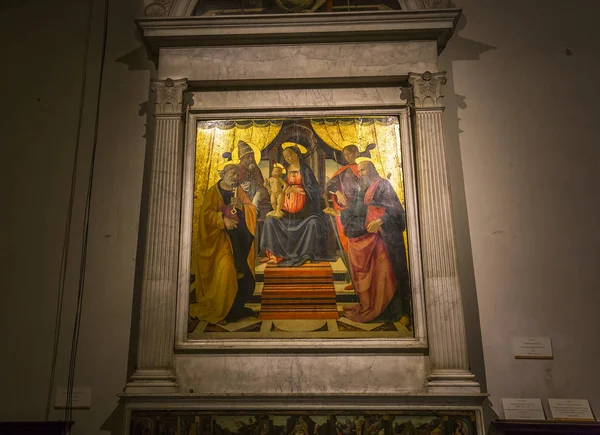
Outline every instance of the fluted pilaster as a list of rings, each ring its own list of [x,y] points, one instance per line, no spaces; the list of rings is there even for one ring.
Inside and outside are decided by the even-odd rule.
[[[127,392],[178,392],[176,376],[172,364],[174,345],[179,244],[180,200],[181,195],[183,94],[187,87],[187,79],[175,80],[167,79],[153,81],[152,88],[156,95],[154,115],[156,124],[152,161],[151,178],[141,303],[137,361],[136,370],[126,388]]]
[[[463,308],[457,259],[455,233],[442,123],[442,87],[446,82],[445,73],[434,73],[426,72],[422,74],[409,74],[409,81],[413,88],[415,116],[415,146],[421,239],[422,243],[424,280],[427,312],[430,364],[430,370],[428,386],[430,392],[479,392],[479,384],[473,380],[474,376],[469,370]]]

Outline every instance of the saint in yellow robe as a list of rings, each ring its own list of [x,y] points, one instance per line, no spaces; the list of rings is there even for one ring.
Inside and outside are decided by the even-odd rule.
[[[198,227],[198,246],[192,248],[196,250],[197,266],[198,273],[196,291],[196,304],[190,304],[190,316],[215,324],[224,319],[230,311],[238,290],[237,275],[231,241],[225,230],[221,209],[225,206],[223,198],[218,189],[218,184],[214,184],[206,193],[200,208]],[[256,209],[244,192],[242,188],[237,186],[237,196],[243,204],[246,225],[251,234],[255,237],[256,231]],[[248,265],[254,275],[254,241],[248,256]]]

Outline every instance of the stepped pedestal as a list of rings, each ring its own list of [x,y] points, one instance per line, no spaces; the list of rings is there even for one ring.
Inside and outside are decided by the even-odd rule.
[[[283,319],[335,319],[339,318],[336,301],[335,288],[333,282],[333,271],[329,262],[320,262],[318,263],[308,263],[298,267],[281,267],[270,264],[266,266],[264,273],[264,285],[261,295],[261,307],[258,319],[264,320]]]

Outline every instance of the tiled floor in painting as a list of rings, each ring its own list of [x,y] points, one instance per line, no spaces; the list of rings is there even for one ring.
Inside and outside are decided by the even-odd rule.
[[[188,339],[227,338],[264,338],[305,337],[340,338],[363,337],[408,338],[413,336],[412,328],[406,326],[408,318],[404,318],[397,322],[377,323],[358,323],[344,317],[344,307],[354,306],[358,302],[353,290],[345,290],[348,282],[339,280],[334,283],[336,289],[337,305],[340,319],[298,320],[261,320],[257,318],[260,311],[260,297],[263,285],[261,276],[264,272],[265,263],[256,267],[257,281],[252,301],[245,305],[255,311],[256,315],[252,317],[247,317],[235,322],[211,324],[201,320],[188,335]],[[341,277],[345,275],[347,271],[342,261],[331,262],[334,276]]]

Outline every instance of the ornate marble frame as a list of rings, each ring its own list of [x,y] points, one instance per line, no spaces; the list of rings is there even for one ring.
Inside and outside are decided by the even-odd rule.
[[[125,390],[128,397],[139,399],[151,395],[173,405],[193,391],[189,406],[199,406],[202,395],[230,394],[222,406],[243,396],[247,398],[274,391],[297,398],[307,391],[365,397],[370,395],[403,392],[401,403],[405,407],[450,403],[439,398],[448,395],[481,399],[479,386],[469,368],[453,219],[442,123],[444,73],[438,70],[437,58],[453,31],[461,11],[449,9],[396,11],[388,13],[303,14],[236,18],[226,17],[179,17],[144,19],[136,21],[149,52],[158,62],[158,79],[153,81],[155,129],[153,143],[136,368]],[[404,170],[412,172],[413,194],[407,191],[407,199],[418,204],[418,209],[411,204],[412,238],[417,237],[422,261],[417,278],[424,286],[417,296],[421,303],[416,339],[383,345],[379,342],[331,345],[334,340],[287,344],[272,340],[249,347],[244,343],[189,343],[182,334],[186,298],[179,285],[189,258],[189,241],[184,234],[189,223],[189,183],[191,159],[184,157],[189,151],[196,119],[227,116],[294,115],[319,112],[341,115],[396,114],[407,127],[401,130],[403,146],[412,145],[402,160],[415,162]],[[289,363],[300,372],[313,369],[316,361],[321,379],[329,379],[323,389],[306,378],[292,379],[285,369]],[[221,388],[234,375],[253,386],[229,385]],[[277,370],[269,374],[259,371],[269,361]],[[340,380],[345,376],[356,380],[350,388]],[[400,378],[388,379],[398,369],[406,371]],[[243,351],[253,363],[236,360]],[[337,366],[338,359],[347,359],[343,372]],[[310,404],[322,403],[316,394]],[[367,364],[368,377],[359,369]],[[277,389],[287,381],[286,389]]]
[[[178,289],[175,348],[179,350],[219,350],[230,349],[275,352],[306,349],[321,351],[349,350],[356,352],[372,351],[377,352],[400,351],[404,349],[426,350],[427,343],[419,226],[414,169],[413,146],[409,107],[405,104],[396,106],[383,105],[377,108],[357,106],[350,110],[343,110],[332,108],[309,108],[295,111],[277,109],[269,111],[204,112],[196,110],[188,111],[186,135],[184,144],[183,181]],[[187,335],[187,325],[189,302],[189,276],[191,253],[191,238],[196,142],[196,124],[201,120],[220,119],[286,117],[309,117],[311,116],[324,117],[347,116],[397,116],[400,124],[402,162],[405,182],[405,203],[407,218],[407,231],[409,250],[409,263],[413,306],[414,336],[410,338],[367,338],[327,339],[305,338],[273,339],[189,339]]]

